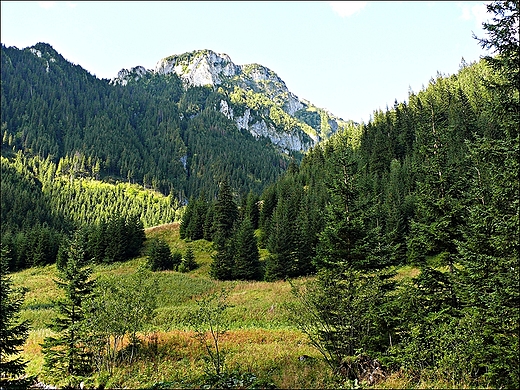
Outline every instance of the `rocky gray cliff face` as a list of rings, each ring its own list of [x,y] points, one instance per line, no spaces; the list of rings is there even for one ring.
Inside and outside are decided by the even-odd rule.
[[[163,75],[175,73],[182,81],[186,88],[197,86],[209,86],[215,89],[221,87],[230,94],[239,89],[247,92],[254,97],[257,93],[263,105],[263,110],[252,109],[245,100],[246,108],[240,116],[234,114],[231,101],[222,100],[219,107],[214,107],[230,119],[234,120],[238,128],[247,130],[256,137],[267,137],[274,144],[284,151],[295,150],[304,151],[313,146],[325,136],[329,136],[331,132],[336,132],[340,126],[344,122],[322,109],[319,115],[325,115],[329,130],[327,134],[320,132],[316,125],[308,125],[295,118],[296,113],[314,108],[308,101],[302,100],[288,90],[283,80],[273,71],[259,64],[235,65],[227,54],[219,54],[209,50],[200,50],[164,58],[158,61],[154,70],[147,70],[140,65],[129,70],[123,68],[110,83],[126,85],[130,79],[137,80],[148,73]],[[277,106],[286,114],[291,117],[294,123],[288,127],[282,129],[273,122],[271,113]],[[291,122],[285,119],[284,123]],[[267,104],[265,98],[269,100]]]

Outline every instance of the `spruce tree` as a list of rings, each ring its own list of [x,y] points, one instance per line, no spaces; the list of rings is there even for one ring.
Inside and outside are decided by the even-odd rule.
[[[231,188],[225,180],[220,186],[220,189],[214,209],[214,223],[213,246],[216,252],[213,257],[213,261],[211,265],[210,272],[211,276],[217,279],[224,280],[229,280],[233,278],[234,256],[234,250],[231,238],[234,233],[235,224],[238,217],[238,209],[236,204],[233,199]]]
[[[267,244],[267,248],[270,254],[266,261],[265,278],[269,281],[284,279],[295,276],[297,273],[295,269],[297,252],[296,237],[297,232],[295,227],[296,215],[290,204],[290,200],[286,200],[280,198],[271,219],[269,229],[269,234]]]
[[[185,254],[178,268],[179,272],[188,272],[193,270],[197,268],[199,266],[196,262],[194,254],[192,248],[188,246],[186,250]]]
[[[188,225],[186,229],[186,237],[192,240],[198,240],[204,238],[204,226],[207,214],[208,205],[204,195],[202,195],[196,199],[192,210],[192,214]]]
[[[221,230],[217,230],[213,239],[213,248],[215,249],[215,253],[212,257],[212,262],[210,266],[210,275],[214,278],[220,280],[233,280],[234,256],[234,244],[232,239],[225,237]]]
[[[214,230],[214,204],[212,203],[208,205],[206,216],[204,222],[204,239],[208,241],[212,241],[213,240]]]
[[[234,239],[234,247],[235,251],[234,258],[233,279],[244,280],[257,280],[260,275],[260,268],[259,253],[257,245],[257,241],[252,224],[249,218],[245,218],[240,225],[235,234]]]
[[[215,231],[218,231],[220,238],[227,239],[232,236],[235,223],[238,218],[238,209],[232,193],[232,190],[226,179],[220,183],[219,192],[214,209],[214,215]]]
[[[458,246],[463,267],[460,273],[461,296],[464,307],[463,312],[474,320],[478,327],[473,330],[472,343],[480,338],[484,347],[480,352],[479,363],[485,378],[497,387],[516,388],[520,386],[520,373],[518,369],[520,318],[519,300],[520,270],[519,264],[520,252],[520,199],[519,164],[520,137],[518,124],[520,119],[520,65],[519,61],[520,47],[518,34],[519,18],[519,1],[494,1],[486,6],[492,18],[482,25],[488,36],[479,40],[482,47],[493,50],[494,56],[485,56],[485,61],[495,72],[486,82],[487,91],[496,99],[489,111],[494,131],[468,143],[468,158],[471,168],[469,177],[470,185],[466,195],[468,214],[466,226]]]
[[[21,377],[24,373],[27,363],[21,357],[11,358],[18,354],[20,349],[26,341],[29,329],[29,325],[28,320],[19,322],[19,314],[26,290],[13,288],[13,284],[12,280],[8,275],[8,267],[9,257],[7,249],[0,245],[0,334],[0,387],[20,386],[27,385]]]
[[[253,229],[258,229],[259,225],[259,220],[260,214],[258,205],[259,199],[258,195],[252,192],[247,195],[245,207],[244,218],[248,218],[251,222]]]
[[[93,292],[94,281],[90,279],[91,269],[83,266],[84,252],[78,233],[74,235],[69,247],[66,266],[58,270],[59,280],[54,281],[59,289],[64,290],[65,294],[64,298],[58,302],[58,315],[49,326],[58,335],[54,337],[46,337],[42,346],[42,351],[45,360],[43,369],[45,377],[49,380],[67,386],[76,386],[80,383],[76,383],[78,377],[87,376],[92,373],[91,355],[85,342],[86,336],[83,325],[86,314],[84,310],[84,304]]]
[[[367,249],[363,246],[366,235],[365,227],[361,211],[357,206],[360,188],[357,186],[360,174],[357,169],[358,157],[350,147],[344,143],[338,144],[331,152],[329,159],[330,163],[328,180],[329,184],[330,201],[326,208],[325,223],[324,229],[319,235],[319,240],[316,250],[316,256],[313,261],[317,269],[323,268],[334,269],[339,263],[358,269],[363,269],[366,261]]]
[[[147,261],[148,265],[152,271],[157,271],[170,270],[174,269],[174,264],[172,254],[170,249],[168,245],[164,240],[158,239],[153,239],[150,243],[148,251],[148,256]]]

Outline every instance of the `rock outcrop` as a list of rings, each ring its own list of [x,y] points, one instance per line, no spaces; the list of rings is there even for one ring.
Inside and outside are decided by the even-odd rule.
[[[283,80],[273,71],[259,64],[235,65],[227,54],[221,54],[208,50],[200,50],[167,57],[158,61],[154,70],[146,70],[142,65],[129,69],[122,69],[111,83],[125,85],[131,80],[136,81],[148,73],[160,75],[177,74],[185,87],[208,86],[214,89],[222,88],[229,93],[233,93],[238,88],[249,93],[249,96],[259,96],[258,100],[263,102],[262,110],[252,106],[245,101],[241,102],[247,106],[239,111],[244,113],[238,116],[234,114],[232,101],[221,100],[220,105],[215,108],[228,118],[234,120],[238,128],[248,130],[254,137],[267,137],[276,145],[285,151],[295,150],[304,151],[308,149],[325,137],[329,137],[333,133],[345,122],[324,110],[318,109],[305,100],[300,99],[289,90]],[[328,125],[326,131],[321,131],[320,126],[315,124],[311,124],[296,118],[296,113],[311,109],[315,111],[320,110],[320,116],[325,115],[325,121]],[[275,114],[279,122],[283,122],[286,126],[281,126],[273,120],[271,113],[273,107],[277,107],[292,119],[280,119],[280,113]],[[269,103],[265,104],[265,97]]]

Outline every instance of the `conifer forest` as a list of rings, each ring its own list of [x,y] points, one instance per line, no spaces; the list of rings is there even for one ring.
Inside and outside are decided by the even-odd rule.
[[[240,92],[237,85],[185,87],[177,75],[146,74],[123,84],[97,78],[64,58],[46,42],[27,49],[1,46],[1,235],[0,388],[27,388],[37,383],[63,388],[511,388],[520,388],[519,334],[520,330],[520,114],[519,1],[495,1],[486,6],[491,20],[483,25],[487,35],[474,41],[494,54],[473,63],[462,62],[456,75],[436,74],[421,91],[409,93],[408,100],[374,112],[368,123],[344,123],[333,133],[317,111],[302,110],[291,117],[259,94]],[[295,125],[323,136],[306,150],[282,150],[266,137],[253,136],[218,109],[224,101],[236,113],[271,113],[272,125],[282,134]]]

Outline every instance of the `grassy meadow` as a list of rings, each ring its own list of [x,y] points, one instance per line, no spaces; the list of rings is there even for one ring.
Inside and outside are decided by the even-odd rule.
[[[92,386],[103,384],[107,387],[141,388],[146,387],[195,387],[204,373],[206,351],[195,338],[186,314],[197,308],[197,299],[223,288],[229,289],[227,316],[229,325],[220,344],[226,359],[226,369],[240,373],[254,374],[262,387],[273,385],[279,388],[333,388],[337,386],[331,371],[321,358],[319,352],[308,343],[306,336],[290,323],[284,304],[292,299],[290,283],[285,281],[271,282],[225,282],[212,280],[208,275],[211,258],[211,243],[204,240],[186,242],[179,239],[179,225],[174,223],[146,229],[147,238],[159,237],[167,241],[172,251],[185,252],[188,245],[192,248],[199,267],[188,273],[169,271],[154,272],[151,276],[157,278],[157,299],[158,303],[153,322],[146,333],[142,334],[143,344],[139,359],[131,364],[121,364],[109,375],[93,378]],[[46,326],[55,315],[54,301],[61,296],[55,285],[56,266],[38,267],[11,274],[15,286],[25,286],[28,290],[21,313],[21,319],[30,320],[31,330],[22,354],[28,362],[27,375],[38,375],[43,365],[43,357],[40,344],[53,332]],[[124,278],[146,263],[145,255],[127,262],[93,266],[93,277],[114,276]],[[412,386],[405,378],[395,374],[377,387],[395,388]],[[418,273],[413,267],[403,267],[397,277],[413,277]],[[306,360],[298,358],[307,354]]]

